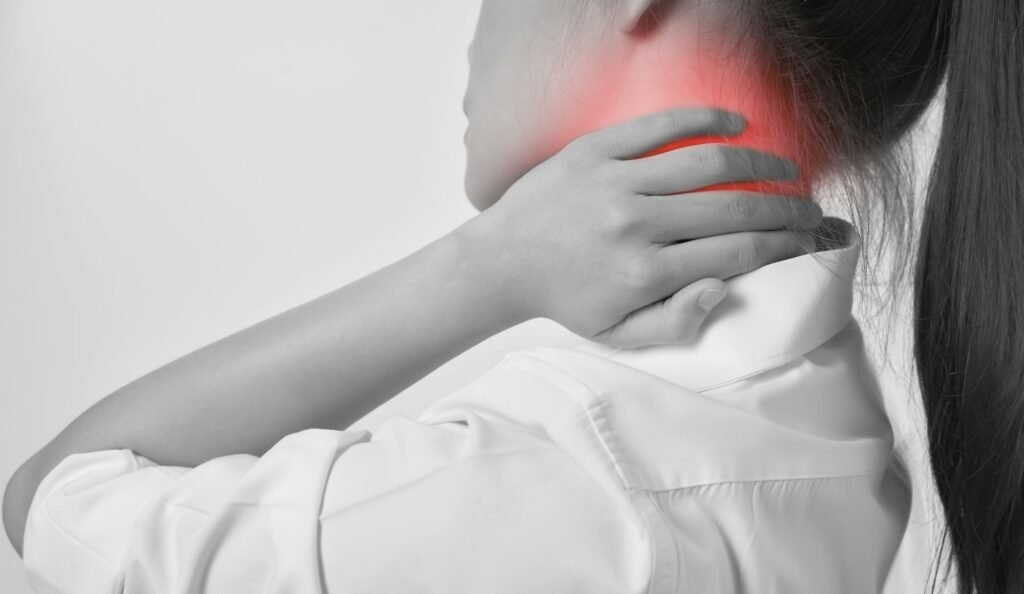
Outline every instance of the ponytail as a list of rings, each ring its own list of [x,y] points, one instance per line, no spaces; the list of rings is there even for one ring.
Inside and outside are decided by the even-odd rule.
[[[914,356],[927,425],[930,461],[946,522],[938,553],[956,573],[956,594],[1024,594],[1024,0],[736,0],[734,27],[770,60],[783,91],[806,121],[807,148],[847,201],[865,245],[884,253],[886,246],[896,246],[889,283],[863,282],[861,288],[884,287],[889,304],[897,306],[907,270],[914,266]],[[940,139],[928,184],[915,265],[913,238],[917,215],[910,187],[912,168],[906,166],[902,142],[940,91],[945,76],[946,96]],[[880,221],[885,232],[877,242],[869,239],[870,227]],[[871,281],[876,278],[870,266],[861,266]]]
[[[947,88],[941,135],[929,183],[915,273],[915,356],[927,424],[931,465],[947,523],[940,544],[957,571],[957,594],[1024,592],[1024,4],[1019,0],[956,0],[950,7]]]

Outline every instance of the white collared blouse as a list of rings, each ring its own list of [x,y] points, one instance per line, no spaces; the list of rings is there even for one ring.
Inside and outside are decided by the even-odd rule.
[[[535,347],[514,351],[474,381],[438,400],[414,420],[398,414],[385,419],[374,431],[309,429],[285,437],[263,456],[235,455],[216,458],[194,468],[160,466],[126,449],[69,455],[41,481],[31,507],[24,541],[24,560],[31,583],[39,593],[93,594],[278,593],[341,594],[374,593],[600,594],[735,593],[880,593],[907,523],[911,497],[903,465],[893,454],[893,436],[857,322],[851,316],[852,284],[861,246],[859,236],[846,220],[825,218],[834,240],[817,253],[784,260],[727,280],[730,292],[693,344],[614,349],[588,340],[573,348]]]

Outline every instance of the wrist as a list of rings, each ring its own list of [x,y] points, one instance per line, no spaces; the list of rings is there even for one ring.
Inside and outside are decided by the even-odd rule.
[[[527,297],[529,288],[527,281],[514,265],[515,253],[502,243],[501,229],[481,214],[466,221],[446,236],[450,258],[454,265],[453,275],[475,295],[492,315],[495,323],[503,330],[529,320],[537,316]]]

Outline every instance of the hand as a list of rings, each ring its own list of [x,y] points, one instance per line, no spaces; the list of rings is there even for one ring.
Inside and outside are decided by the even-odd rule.
[[[716,301],[712,292],[708,310],[700,307],[708,290],[726,293],[725,279],[774,262],[813,251],[813,237],[805,231],[789,231],[814,228],[821,221],[822,211],[812,200],[733,190],[694,191],[714,184],[758,180],[791,180],[799,176],[796,164],[784,158],[751,149],[717,143],[699,144],[644,158],[637,157],[680,138],[709,135],[728,136],[740,133],[746,125],[741,117],[734,121],[728,112],[710,108],[682,108],[651,114],[582,136],[517,180],[497,203],[470,221],[478,254],[499,278],[502,307],[511,308],[520,319],[550,318],[582,337],[621,347],[682,342],[692,339]]]

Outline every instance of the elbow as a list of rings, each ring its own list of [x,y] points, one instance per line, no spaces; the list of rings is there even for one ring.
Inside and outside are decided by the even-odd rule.
[[[36,454],[23,463],[11,477],[6,486],[3,494],[2,509],[3,522],[8,539],[19,556],[23,555],[23,540],[29,510],[37,488],[41,478],[37,471],[38,463]]]

